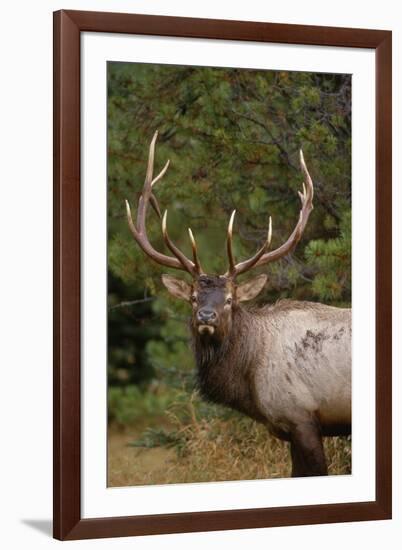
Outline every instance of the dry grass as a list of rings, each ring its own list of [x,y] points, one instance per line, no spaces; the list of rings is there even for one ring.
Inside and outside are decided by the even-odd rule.
[[[130,442],[135,438],[136,432],[129,428],[122,428],[115,425],[109,428],[108,441],[108,487],[121,487],[128,486],[162,484],[169,483],[166,479],[166,468],[175,462],[177,456],[175,450],[162,447],[150,449],[140,449],[130,446]]]
[[[160,430],[160,419],[154,419],[154,424],[145,439],[148,448],[129,446],[140,434],[140,429],[126,428],[122,431],[112,427],[109,431],[109,486],[117,486],[238,480],[245,480],[290,477],[291,465],[287,443],[280,441],[269,435],[264,427],[241,415],[229,415],[226,419],[218,416],[207,419],[198,417],[192,401],[189,401],[185,421],[174,407],[163,420],[165,429]],[[351,474],[351,441],[345,438],[326,438],[325,448],[330,474]],[[159,447],[157,442],[163,440],[165,444]]]

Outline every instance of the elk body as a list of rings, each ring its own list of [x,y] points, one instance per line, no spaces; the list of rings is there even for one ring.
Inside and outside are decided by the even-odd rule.
[[[260,275],[244,283],[237,284],[237,276],[251,269],[276,260],[290,252],[300,239],[313,206],[313,183],[300,151],[301,168],[304,175],[303,193],[299,193],[302,205],[298,222],[289,239],[276,250],[269,251],[273,226],[270,218],[266,241],[253,257],[236,264],[232,250],[232,235],[235,211],[231,216],[227,236],[228,271],[223,275],[211,275],[204,273],[199,260],[195,241],[190,228],[189,232],[193,253],[193,260],[188,259],[171,240],[167,231],[167,212],[162,216],[153,189],[154,184],[161,179],[168,167],[168,162],[159,175],[153,178],[156,132],[150,147],[147,173],[143,190],[139,200],[136,224],[132,219],[129,205],[126,200],[128,222],[134,238],[146,254],[160,264],[188,272],[192,277],[192,283],[167,275],[162,275],[162,281],[171,294],[190,303],[192,308],[191,327],[192,343],[197,369],[199,390],[206,399],[231,407],[264,424],[272,434],[283,440],[289,441],[292,461],[292,476],[327,475],[327,469],[322,437],[349,434],[351,425],[351,310],[332,307],[318,303],[284,300],[258,308],[245,308],[241,304],[256,297],[266,283],[267,275]],[[148,240],[145,221],[149,202],[162,220],[162,230],[165,243],[174,256],[169,256],[156,251]]]

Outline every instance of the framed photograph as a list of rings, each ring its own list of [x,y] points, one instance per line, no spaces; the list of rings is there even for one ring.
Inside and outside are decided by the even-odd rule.
[[[61,10],[54,14],[54,534],[60,540],[386,519],[391,518],[391,31],[387,31]]]

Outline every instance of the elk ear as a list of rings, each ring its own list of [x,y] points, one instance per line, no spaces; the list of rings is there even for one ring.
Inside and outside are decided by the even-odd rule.
[[[249,281],[241,284],[237,288],[236,294],[238,302],[246,301],[250,300],[254,298],[261,292],[267,281],[267,275],[263,274],[255,277]]]
[[[167,289],[169,293],[176,297],[184,300],[189,301],[191,294],[191,287],[188,283],[183,280],[178,279],[169,275],[163,274],[161,278],[164,285]]]

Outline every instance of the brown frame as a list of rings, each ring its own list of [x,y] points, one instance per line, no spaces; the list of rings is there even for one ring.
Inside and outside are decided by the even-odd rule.
[[[54,13],[54,335],[54,537],[63,540],[153,534],[189,532],[384,519],[391,519],[392,501],[391,416],[391,207],[391,91],[392,33],[388,31],[203,19],[62,10]],[[376,63],[376,501],[365,502],[154,515],[82,519],[80,507],[81,478],[80,463],[80,124],[80,34],[85,31],[252,41],[375,49]]]

